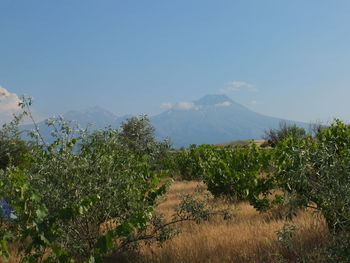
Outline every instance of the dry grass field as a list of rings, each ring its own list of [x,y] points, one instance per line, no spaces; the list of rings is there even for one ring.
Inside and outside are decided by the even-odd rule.
[[[162,247],[154,245],[150,246],[143,246],[138,254],[115,255],[105,262],[134,262],[143,263],[164,262],[168,263],[177,262],[298,262],[319,262],[322,256],[322,251],[327,245],[327,227],[322,217],[309,211],[300,211],[292,221],[281,220],[274,212],[260,213],[247,203],[240,203],[232,208],[234,217],[229,221],[217,218],[197,225],[193,222],[186,222],[179,226],[182,233],[174,238],[165,242]],[[179,195],[193,192],[198,185],[197,182],[178,181],[173,184],[165,199],[159,206],[159,211],[169,217],[173,214],[175,206],[180,202]],[[296,229],[292,237],[278,240],[277,231],[281,230],[285,224],[294,225]]]
[[[237,140],[235,141],[227,142],[219,144],[216,145],[221,146],[244,146],[248,145],[252,142],[258,146],[260,146],[266,141],[264,140]]]
[[[114,255],[105,261],[106,263],[119,262],[152,263],[159,262],[171,263],[186,262],[190,263],[205,262],[319,262],[322,257],[322,250],[327,247],[327,230],[326,225],[322,217],[309,211],[300,211],[293,221],[281,220],[275,212],[260,213],[247,203],[241,203],[235,206],[232,205],[233,217],[230,221],[219,218],[214,218],[210,221],[199,224],[192,222],[185,222],[178,225],[182,233],[172,239],[167,241],[160,247],[155,244],[150,246],[143,245],[138,253],[131,252],[121,255]],[[159,206],[159,211],[170,219],[176,206],[180,201],[179,195],[193,193],[199,184],[198,182],[177,181],[172,186],[164,199]],[[297,227],[292,238],[278,241],[277,231],[281,230],[285,224],[293,225]],[[20,262],[13,252],[9,263],[15,263]],[[218,206],[223,205],[218,201]]]

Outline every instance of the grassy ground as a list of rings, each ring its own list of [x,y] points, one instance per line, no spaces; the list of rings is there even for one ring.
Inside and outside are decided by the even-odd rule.
[[[218,144],[218,146],[244,146],[248,145],[252,142],[254,142],[257,146],[261,146],[265,141],[266,140],[238,140],[234,141]]]
[[[106,261],[106,263],[119,262],[151,263],[160,262],[173,263],[186,262],[190,263],[203,262],[292,262],[319,262],[322,257],[322,250],[327,247],[327,228],[324,220],[321,216],[310,211],[300,211],[292,222],[280,219],[278,211],[259,214],[253,207],[246,203],[241,203],[231,207],[234,217],[229,221],[218,218],[199,224],[192,222],[185,222],[178,226],[182,233],[174,238],[165,242],[162,247],[155,245],[149,246],[143,245],[138,253],[130,252],[123,255],[114,255]],[[159,211],[169,218],[174,213],[174,209],[180,201],[179,194],[193,193],[199,182],[176,181],[172,186],[166,197],[159,205]],[[286,224],[295,225],[297,229],[292,237],[288,239],[288,231],[284,231],[285,237],[280,236],[279,242],[277,232]],[[18,263],[18,259],[13,252],[9,263]],[[224,204],[217,202],[219,207]]]
[[[192,222],[183,223],[179,226],[182,233],[176,237],[164,243],[162,247],[154,246],[143,246],[138,254],[115,255],[106,262],[134,262],[143,263],[164,262],[168,263],[177,262],[319,262],[322,255],[322,251],[327,245],[327,228],[322,217],[309,211],[300,211],[292,222],[280,219],[278,213],[272,212],[260,214],[253,207],[246,203],[241,203],[233,208],[234,218],[229,221],[217,218],[198,225]],[[166,198],[159,206],[159,211],[169,217],[173,214],[175,206],[179,203],[179,195],[193,192],[197,186],[197,182],[183,182],[174,182]],[[281,230],[285,224],[293,225],[297,227],[292,237],[288,238],[288,231],[281,232],[279,241],[277,231]]]

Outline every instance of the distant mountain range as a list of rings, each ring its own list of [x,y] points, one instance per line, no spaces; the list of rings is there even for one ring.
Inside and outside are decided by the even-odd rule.
[[[118,116],[114,114],[107,110],[97,106],[94,107],[91,107],[80,111],[76,110],[72,110],[67,112],[63,116],[65,120],[75,121],[83,127],[85,127],[90,124],[93,124],[93,128],[104,128],[108,126],[119,127],[122,122],[129,118],[133,115]]]
[[[261,139],[265,131],[272,128],[277,128],[282,120],[288,124],[295,124],[306,129],[309,124],[266,116],[255,112],[235,102],[225,95],[207,95],[198,100],[190,103],[175,104],[172,108],[150,118],[152,123],[156,129],[156,136],[160,139],[170,138],[174,147],[178,148],[183,146],[186,147],[191,144],[217,144],[235,140]],[[70,111],[62,116],[67,120],[74,120],[84,127],[89,123],[94,123],[93,128],[103,128],[107,126],[119,127],[121,123],[132,115],[118,116],[100,107],[93,107],[82,111]],[[39,125],[43,135],[48,138],[50,133],[43,121]],[[27,125],[23,128],[33,128]]]
[[[175,147],[187,146],[190,144],[217,144],[237,140],[261,139],[265,131],[272,128],[277,128],[280,122],[284,121],[288,124],[295,124],[301,127],[307,128],[309,124],[265,116],[255,112],[235,102],[225,95],[207,95],[192,103],[192,107],[188,109],[182,109],[176,106],[152,118],[152,122],[156,128],[157,135],[162,138],[169,136],[174,143]]]

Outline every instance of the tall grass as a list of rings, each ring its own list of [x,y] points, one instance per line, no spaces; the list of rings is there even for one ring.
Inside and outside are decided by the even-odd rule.
[[[119,262],[152,263],[159,262],[173,263],[184,262],[192,263],[201,262],[290,262],[320,262],[323,256],[322,251],[328,246],[328,233],[326,224],[322,216],[308,211],[299,211],[296,217],[291,221],[280,219],[272,213],[260,213],[247,203],[243,202],[232,207],[234,217],[229,221],[218,218],[199,224],[192,222],[182,223],[179,227],[182,233],[174,238],[167,241],[160,247],[154,244],[150,246],[143,245],[139,252],[127,252],[123,254],[114,255],[105,261],[106,263]],[[165,198],[159,206],[158,210],[170,219],[175,207],[180,201],[179,195],[192,193],[199,183],[192,181],[178,181],[173,184]],[[278,240],[277,232],[281,230],[285,224],[297,226],[290,239],[284,240]],[[14,245],[9,263],[17,263],[16,250]],[[223,205],[219,201],[217,205]]]
[[[296,217],[291,221],[279,219],[271,213],[260,213],[247,203],[241,203],[232,208],[235,216],[229,221],[217,218],[198,225],[192,222],[185,222],[180,226],[181,234],[174,238],[165,242],[161,248],[155,245],[149,246],[143,246],[138,253],[129,253],[122,255],[115,255],[106,262],[134,262],[143,263],[164,262],[168,263],[177,262],[304,262],[319,262],[323,256],[322,251],[327,247],[328,233],[326,224],[321,215],[306,211],[299,211]],[[174,183],[163,202],[159,206],[159,211],[170,217],[176,205],[180,202],[179,195],[193,192],[197,186],[197,182],[182,182]],[[294,225],[296,229],[289,238],[283,239],[283,228],[285,224]]]

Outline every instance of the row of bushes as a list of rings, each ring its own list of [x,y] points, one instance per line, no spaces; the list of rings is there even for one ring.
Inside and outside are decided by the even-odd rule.
[[[350,239],[348,233],[350,233],[350,126],[336,119],[330,126],[320,129],[312,136],[300,131],[293,133],[286,133],[278,139],[274,140],[273,147],[263,148],[257,147],[253,142],[250,146],[230,147],[225,147],[209,145],[192,146],[188,149],[183,149],[175,154],[174,161],[174,166],[183,179],[200,180],[204,182],[211,193],[216,196],[224,195],[234,201],[247,200],[259,211],[263,211],[276,207],[288,207],[286,215],[290,219],[298,209],[312,208],[322,213],[328,225],[330,232],[335,236],[342,235],[341,246],[339,246],[339,239],[332,251],[337,251],[333,257],[335,262],[348,262],[350,258]]]
[[[132,243],[132,237],[136,232],[140,231],[151,221],[157,198],[165,192],[167,184],[160,183],[165,173],[155,169],[167,147],[166,145],[153,141],[152,130],[132,140],[138,144],[131,146],[128,134],[136,122],[134,118],[123,126],[121,130],[107,129],[91,133],[86,130],[73,129],[68,123],[60,121],[49,121],[48,125],[54,128],[57,133],[54,142],[50,144],[41,143],[39,137],[37,142],[23,148],[24,152],[19,160],[8,150],[6,168],[0,169],[0,195],[11,208],[13,217],[0,216],[0,233],[1,239],[0,254],[9,257],[7,244],[20,244],[18,252],[23,254],[22,262],[38,262],[44,259],[48,262],[71,262],[75,260],[98,261],[113,250],[124,247]],[[10,135],[1,138],[4,146],[18,143],[20,137]],[[140,118],[136,123],[147,126],[147,120]],[[7,129],[14,134],[18,134],[15,129]]]
[[[155,213],[158,198],[164,194],[171,181],[169,177],[175,173],[188,180],[202,180],[214,196],[226,196],[232,201],[249,201],[258,211],[265,211],[274,207],[288,207],[287,217],[292,217],[296,210],[311,207],[324,215],[331,233],[342,236],[341,240],[336,239],[330,256],[337,262],[349,260],[350,200],[350,127],[337,120],[327,128],[319,129],[313,137],[294,127],[283,126],[281,130],[272,132],[270,147],[262,148],[254,145],[235,147],[222,147],[210,145],[193,146],[177,151],[171,150],[168,141],[156,142],[154,135],[154,129],[146,117],[131,118],[117,130],[110,128],[93,132],[76,128],[60,119],[48,121],[47,125],[53,128],[55,140],[49,144],[45,142],[38,132],[34,133],[34,140],[26,142],[22,140],[18,127],[20,116],[0,130],[0,196],[3,216],[0,217],[0,254],[9,257],[8,244],[21,244],[18,249],[22,256],[22,262],[65,262],[82,261],[95,262],[100,261],[111,252],[135,246],[139,241],[152,239],[160,241],[171,237],[171,231],[168,227],[172,222],[164,223]],[[194,210],[193,200],[187,200],[189,205],[181,204],[182,213],[174,222],[191,219],[197,221],[202,217],[207,218],[208,213]],[[24,107],[29,106],[24,99]]]
[[[60,118],[48,120],[46,124],[52,128],[52,143],[47,143],[37,128],[31,133],[32,140],[23,141],[19,125],[22,117],[29,114],[30,101],[23,99],[23,114],[4,126],[0,131],[0,159],[4,161],[0,169],[0,256],[7,259],[12,255],[11,250],[16,251],[19,262],[99,262],[112,253],[122,252],[126,249],[136,249],[142,241],[148,245],[152,241],[161,243],[178,232],[172,227],[178,223],[188,220],[198,222],[209,219],[214,214],[200,200],[186,196],[180,204],[171,221],[166,221],[156,210],[159,198],[165,194],[171,182],[172,166],[169,141],[160,142],[155,139],[154,130],[146,116],[133,117],[124,122],[119,129],[108,128],[94,131],[84,130]]]

